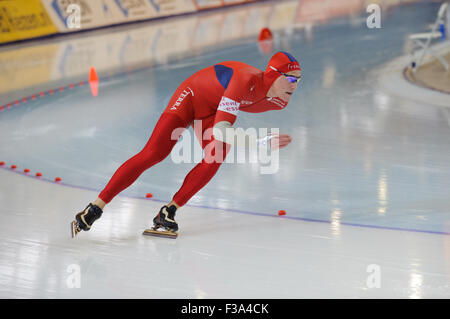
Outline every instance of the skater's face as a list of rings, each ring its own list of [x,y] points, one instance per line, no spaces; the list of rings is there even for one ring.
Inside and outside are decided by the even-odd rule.
[[[277,97],[287,102],[289,102],[291,96],[297,87],[298,83],[301,78],[301,70],[294,70],[296,71],[291,71],[287,73],[283,73],[278,71],[281,75],[274,81],[270,89],[271,96]]]

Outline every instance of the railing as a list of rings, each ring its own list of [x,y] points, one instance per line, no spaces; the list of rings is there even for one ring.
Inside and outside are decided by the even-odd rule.
[[[414,73],[417,71],[427,53],[431,55],[441,62],[447,72],[449,70],[449,66],[446,60],[438,53],[432,52],[434,51],[430,49],[430,45],[433,39],[439,38],[442,40],[446,40],[446,30],[448,30],[447,12],[450,8],[449,6],[449,2],[444,2],[440,7],[438,12],[437,17],[431,29],[431,32],[423,33],[412,34],[409,38],[412,42],[412,57],[410,65]]]

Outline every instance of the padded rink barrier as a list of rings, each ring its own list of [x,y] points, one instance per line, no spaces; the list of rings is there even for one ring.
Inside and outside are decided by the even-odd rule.
[[[151,20],[157,18],[174,16],[182,14],[187,14],[209,9],[231,6],[251,2],[256,2],[261,0],[171,0],[161,1],[99,0],[75,0],[71,1],[59,0],[0,0],[0,44],[18,41],[62,33],[68,33],[117,25],[133,22]]]
[[[48,14],[46,9],[40,0],[0,0],[0,43],[6,43],[43,36],[58,33],[59,31]]]

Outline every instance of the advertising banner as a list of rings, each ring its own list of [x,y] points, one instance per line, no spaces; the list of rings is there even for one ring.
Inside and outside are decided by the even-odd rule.
[[[4,43],[32,38],[57,33],[58,31],[46,11],[40,0],[2,0],[0,3],[0,43]]]

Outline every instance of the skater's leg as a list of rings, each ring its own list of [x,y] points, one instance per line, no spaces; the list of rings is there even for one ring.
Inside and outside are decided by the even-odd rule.
[[[169,155],[173,147],[177,142],[178,138],[181,136],[182,130],[177,130],[175,137],[172,133],[178,128],[185,128],[189,123],[185,120],[175,114],[163,113],[156,126],[149,140],[143,149],[138,153],[121,165],[114,174],[104,190],[99,194],[97,202],[101,204],[104,202],[103,207],[111,201],[115,196],[128,187],[146,170],[161,161]]]
[[[182,206],[203,187],[208,183],[215,174],[228,153],[230,145],[214,140],[212,136],[212,126],[214,121],[214,117],[210,117],[202,120],[202,126],[199,128],[194,125],[194,130],[198,139],[205,152],[205,156],[202,161],[192,169],[186,177],[181,188],[175,195],[170,203],[162,207],[160,211],[153,220],[154,227],[157,228],[162,226],[171,232],[178,230],[178,225],[174,219],[177,209]]]
[[[92,203],[92,204],[97,206],[101,208],[103,210],[106,205],[106,204],[101,198],[97,197],[97,199],[93,202]]]
[[[195,134],[204,151],[205,155],[202,161],[191,170],[185,178],[180,190],[174,195],[172,202],[176,203],[179,207],[184,206],[188,201],[192,197],[209,182],[218,170],[221,164],[225,159],[229,151],[230,147],[228,144],[215,140],[212,134],[212,129],[215,116],[211,116],[203,119],[200,126],[194,125]]]
[[[86,231],[90,229],[94,221],[101,217],[105,205],[111,201],[116,195],[129,186],[147,169],[164,159],[169,154],[181,135],[183,130],[189,123],[177,115],[173,114],[163,113],[158,122],[149,140],[143,149],[137,154],[122,164],[113,176],[105,188],[94,202],[89,204],[83,211],[77,214],[71,225],[72,229],[72,237],[74,237],[82,230]]]
[[[191,170],[185,178],[181,187],[177,193],[173,196],[173,201],[180,207],[186,204],[189,200],[192,197],[209,182],[216,173],[224,160],[229,150],[229,145],[213,139],[209,144],[206,145],[206,149],[210,149],[206,153],[205,158]]]
[[[96,200],[91,203],[81,212],[77,214],[75,220],[71,224],[73,237],[82,230],[89,230],[96,219],[100,218],[104,208],[115,196],[128,187],[146,170],[162,160],[168,156],[184,130],[194,118],[194,112],[191,98],[194,94],[188,83],[184,82],[175,92],[157,123],[149,140],[143,149],[137,154],[121,165],[114,174],[106,186],[98,196]],[[177,205],[173,204],[170,206],[176,209]]]
[[[163,206],[159,212],[153,220],[155,231],[148,231],[153,234],[157,234],[156,228],[163,227],[173,234],[173,232],[178,230],[178,225],[174,219],[177,209],[182,206],[203,187],[208,183],[215,174],[229,151],[229,145],[226,144],[219,141],[214,140],[205,146],[205,158],[189,172],[185,179],[181,188],[174,196],[172,201],[167,205]]]
[[[160,118],[148,142],[145,146],[142,151],[137,154],[124,163],[115,173],[105,188],[98,196],[97,202],[101,204],[104,203],[103,207],[107,204],[119,193],[128,187],[147,169],[159,162],[168,156],[181,135],[183,130],[173,131],[178,128],[186,128],[192,121],[194,117],[194,113],[192,101],[193,92],[189,87],[190,83],[185,81],[180,87],[178,87]]]
[[[170,207],[170,206],[174,205],[177,209],[181,207],[176,203],[176,202],[172,200],[171,202],[166,205],[166,206]]]

